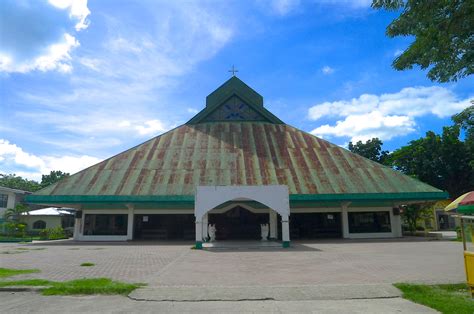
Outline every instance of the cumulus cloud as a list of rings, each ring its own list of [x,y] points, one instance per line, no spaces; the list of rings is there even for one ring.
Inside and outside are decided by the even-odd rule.
[[[27,177],[29,179],[40,180],[42,174],[47,174],[53,170],[60,170],[64,172],[75,173],[101,161],[101,159],[86,155],[82,155],[50,156],[46,155],[40,156],[26,152],[20,147],[4,139],[0,139],[0,166],[4,172],[5,171]]]
[[[312,130],[313,134],[321,136],[326,135],[340,137],[344,136],[351,137],[353,141],[377,137],[387,140],[397,136],[405,135],[414,131],[416,126],[416,118],[431,114],[441,118],[448,117],[462,110],[470,105],[469,99],[460,99],[449,89],[437,86],[430,87],[413,87],[405,88],[396,93],[378,95],[364,94],[355,99],[330,102],[325,102],[311,107],[308,111],[308,115],[311,120],[318,120],[323,117],[336,117],[345,119],[337,121],[335,125],[324,125]]]
[[[335,70],[329,66],[325,65],[327,66],[324,66],[321,70],[323,74],[328,75],[334,73]]]
[[[277,14],[278,15],[283,16],[287,15],[292,12],[299,7],[300,3],[300,0],[274,0],[270,1],[270,7],[273,13]]]
[[[87,27],[87,16],[91,13],[87,7],[87,0],[52,0],[48,2],[42,1],[26,1],[4,0],[0,12],[0,72],[17,72],[24,73],[35,70],[44,71],[56,70],[62,72],[70,72],[72,68],[71,61],[71,51],[79,45],[79,41],[74,37],[74,33]]]
[[[145,121],[143,125],[134,126],[140,135],[155,135],[163,132],[167,130],[168,129],[166,125],[162,122],[159,120],[154,120]]]

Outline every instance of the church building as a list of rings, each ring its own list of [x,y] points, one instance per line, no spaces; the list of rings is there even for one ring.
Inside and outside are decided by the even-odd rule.
[[[52,206],[77,208],[74,238],[83,241],[168,240],[195,240],[197,249],[208,239],[208,225],[214,225],[216,241],[237,239],[260,240],[262,225],[268,225],[269,238],[281,241],[284,248],[290,246],[290,240],[332,238],[372,238],[402,237],[400,205],[446,199],[446,193],[385,166],[362,157],[327,141],[288,125],[265,108],[263,97],[234,75],[206,98],[206,107],[185,124],[66,178],[27,197],[28,202]]]

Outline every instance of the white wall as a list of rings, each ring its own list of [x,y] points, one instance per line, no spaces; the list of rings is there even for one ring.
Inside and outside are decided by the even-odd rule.
[[[62,227],[61,226],[61,216],[50,216],[30,215],[24,215],[21,220],[27,224],[27,230],[30,231],[38,231],[42,229],[33,229],[33,225],[35,221],[41,220],[45,222],[46,222],[46,228]]]
[[[16,204],[15,203],[16,199],[16,195],[15,193],[6,191],[0,190],[0,194],[4,194],[8,195],[7,207],[0,207],[0,218],[3,218],[3,215],[7,208],[14,208]]]

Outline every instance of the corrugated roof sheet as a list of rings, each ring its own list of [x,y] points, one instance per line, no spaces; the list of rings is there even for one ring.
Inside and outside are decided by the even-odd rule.
[[[39,191],[35,195],[193,195],[196,185],[267,185],[278,184],[287,185],[291,194],[326,194],[373,193],[440,192],[440,190],[348,151],[338,146],[287,125],[262,122],[212,122],[192,125],[184,125],[62,180],[56,184]]]

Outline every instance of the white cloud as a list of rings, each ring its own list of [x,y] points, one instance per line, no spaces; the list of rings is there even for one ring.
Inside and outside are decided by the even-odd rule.
[[[350,115],[341,121],[337,121],[335,126],[323,125],[310,132],[314,135],[323,137],[325,136],[350,137],[353,142],[360,141],[358,140],[365,141],[372,138],[377,137],[384,140],[389,140],[395,137],[405,135],[415,131],[415,123],[413,119],[407,116],[389,115],[384,115],[377,111],[373,111],[373,112],[365,114]]]
[[[194,108],[187,108],[187,112],[193,114],[195,114],[199,112],[199,110]]]
[[[269,3],[270,8],[272,12],[273,13],[280,16],[284,16],[289,14],[297,9],[300,5],[300,0],[271,0]]]
[[[400,56],[403,52],[403,50],[399,49],[398,49],[394,52],[393,56],[396,57]]]
[[[470,105],[469,99],[458,99],[452,91],[443,87],[434,86],[430,87],[413,87],[405,88],[396,93],[378,95],[364,94],[355,99],[330,102],[325,102],[311,107],[308,111],[308,115],[311,120],[317,120],[323,117],[341,117],[345,119],[337,121],[335,125],[322,125],[311,132],[318,135],[343,136],[350,136],[353,140],[364,138],[378,137],[382,139],[390,139],[396,136],[405,135],[415,130],[416,123],[415,119],[430,114],[441,118],[448,117],[462,110]]]
[[[141,135],[156,135],[165,131],[168,129],[163,122],[162,122],[158,120],[149,120],[144,123],[144,125],[139,125],[134,127],[138,132]]]
[[[87,0],[52,0],[48,2],[38,1],[22,1],[4,0],[0,12],[0,72],[13,72],[26,73],[34,70],[68,72],[72,71],[71,52],[79,46],[79,42],[72,33],[87,28],[87,16],[91,13],[87,7]]]
[[[335,70],[329,66],[325,65],[327,66],[324,66],[321,70],[323,74],[328,75],[334,73]]]
[[[75,156],[71,155],[61,156],[39,156],[26,152],[20,147],[4,139],[0,139],[0,162],[1,172],[15,173],[19,175],[27,177],[28,179],[41,180],[41,174],[47,174],[53,170],[60,170],[64,172],[75,173],[101,161],[101,159],[86,155],[79,155]]]

